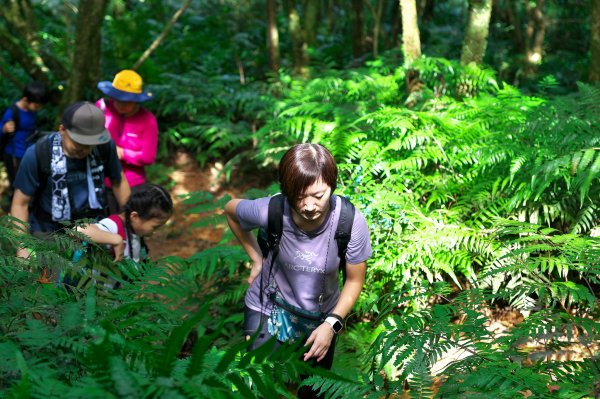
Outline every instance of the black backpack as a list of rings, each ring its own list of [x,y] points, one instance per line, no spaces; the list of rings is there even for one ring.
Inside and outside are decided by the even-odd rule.
[[[272,261],[272,265],[279,251],[279,243],[281,238],[283,221],[284,201],[285,198],[282,193],[272,196],[269,202],[268,217],[268,224],[266,229],[260,228],[257,236],[257,240],[262,252],[263,258],[266,258],[269,253],[273,252]],[[346,278],[346,257],[347,247],[351,237],[351,233],[355,212],[355,206],[346,198],[340,195],[341,201],[341,207],[340,216],[334,237],[337,242],[338,250],[338,255],[340,259],[339,267],[342,273],[344,283]]]
[[[37,197],[44,191],[48,178],[51,174],[51,148],[48,136],[44,135],[36,141],[34,150],[36,155],[39,186],[35,195]],[[95,148],[91,151],[99,158],[103,165],[106,165],[110,156],[110,142],[93,147]],[[106,214],[106,208],[104,213]]]
[[[19,129],[20,121],[20,113],[18,108],[14,102],[11,107],[13,116],[12,115],[12,120],[15,125],[15,133]],[[3,132],[0,141],[0,157],[4,153],[9,142],[12,138],[14,134],[10,135]]]

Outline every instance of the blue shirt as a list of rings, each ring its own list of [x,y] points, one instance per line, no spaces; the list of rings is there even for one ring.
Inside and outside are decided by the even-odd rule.
[[[31,146],[27,150],[21,162],[15,179],[14,188],[33,198],[31,206],[32,211],[39,207],[44,213],[51,215],[52,205],[52,177],[50,173],[47,177],[45,184],[41,188],[38,163],[35,151],[35,146]],[[66,178],[72,211],[89,208],[89,201],[87,175],[87,158],[81,159],[70,158],[65,155],[67,162],[67,171]],[[104,175],[114,182],[119,182],[121,178],[121,165],[118,158],[115,143],[111,139],[110,143],[102,144],[110,146],[108,159],[104,165]],[[30,212],[31,231],[54,231],[63,227],[61,223],[54,222],[48,223],[36,219],[34,212]],[[38,192],[40,187],[42,191]]]
[[[15,127],[17,130],[12,134],[8,134],[10,138],[6,146],[5,153],[12,156],[19,158],[23,157],[27,148],[33,143],[28,142],[27,139],[36,129],[36,112],[23,110],[17,107],[19,111],[19,125]],[[1,121],[0,122],[0,138],[4,133],[2,128],[7,121],[14,120],[12,107],[9,107],[5,112]]]

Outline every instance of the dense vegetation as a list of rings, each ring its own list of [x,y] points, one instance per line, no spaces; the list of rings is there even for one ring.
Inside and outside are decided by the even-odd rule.
[[[284,56],[278,72],[269,71],[264,49],[264,23],[254,1],[199,1],[188,11],[154,55],[139,69],[160,99],[151,107],[160,117],[162,161],[167,165],[173,149],[184,148],[202,163],[221,161],[232,185],[243,174],[258,173],[269,177],[282,154],[292,143],[312,141],[324,144],[334,153],[342,173],[339,189],[364,213],[371,228],[374,255],[369,264],[366,286],[338,346],[333,372],[318,372],[307,381],[333,398],[379,398],[408,391],[410,397],[477,398],[591,398],[600,396],[598,297],[600,268],[599,212],[600,184],[600,87],[585,80],[585,46],[567,48],[563,41],[585,41],[585,23],[564,33],[554,25],[547,27],[547,61],[533,69],[511,54],[506,22],[500,16],[491,27],[487,66],[459,64],[461,28],[441,15],[466,15],[466,1],[439,3],[427,23],[422,19],[423,56],[408,64],[391,36],[394,20],[383,20],[381,52],[356,60],[350,52],[350,27],[341,22],[320,36],[312,49],[309,77],[294,73],[292,58]],[[296,356],[303,348],[265,348],[249,354],[240,334],[246,257],[228,233],[221,244],[186,259],[172,257],[150,262],[137,269],[125,261],[115,268],[99,249],[74,265],[70,260],[82,237],[58,235],[42,240],[16,233],[5,216],[0,227],[0,392],[7,397],[291,397],[290,384],[307,368]],[[139,43],[150,42],[178,5],[111,2],[104,25],[103,76],[135,63],[143,49]],[[34,281],[46,265],[88,276],[73,290]],[[33,2],[47,37],[56,41],[56,56],[63,56],[59,20],[50,2]],[[490,328],[496,309],[515,309],[524,317],[522,322],[501,333]],[[90,265],[108,270],[123,282],[121,289],[108,291],[90,283]],[[220,208],[228,198],[214,198],[206,193],[194,193],[185,200],[198,213]],[[555,1],[545,11],[557,21],[585,18],[585,11]],[[14,258],[14,248],[24,242],[36,252],[30,261]],[[341,21],[346,9],[332,6],[330,21]],[[216,228],[225,226],[221,215],[204,221]],[[249,198],[278,190],[272,187],[246,193]],[[163,165],[152,171],[164,183]],[[3,80],[4,92],[17,92]],[[280,25],[287,26],[282,12],[278,14]],[[45,110],[49,122],[56,109]]]

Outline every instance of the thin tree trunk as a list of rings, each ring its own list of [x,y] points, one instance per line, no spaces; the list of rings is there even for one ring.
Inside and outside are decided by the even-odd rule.
[[[506,10],[508,19],[508,23],[513,27],[513,41],[515,48],[524,53],[526,50],[526,40],[522,29],[521,22],[518,17],[515,8],[514,0],[506,0]]]
[[[487,40],[492,9],[492,0],[469,0],[469,13],[462,50],[461,59],[461,64],[466,65],[472,62],[478,64],[482,64],[487,44]]]
[[[373,48],[372,50],[374,59],[378,57],[379,40],[382,15],[383,11],[384,0],[378,0],[375,8],[368,0],[366,3],[371,11],[374,23],[373,24]]]
[[[362,56],[365,52],[365,43],[363,29],[363,0],[352,0],[352,40],[353,54],[354,58],[358,58]]]
[[[306,41],[309,46],[315,47],[317,42],[317,23],[319,7],[319,0],[306,0],[305,17],[305,23]]]
[[[236,50],[235,59],[235,60],[238,71],[239,80],[241,85],[245,85],[246,82],[245,77],[245,70],[242,62]]]
[[[37,19],[36,19],[30,4],[29,0],[11,0],[6,6],[6,12],[10,17],[10,21],[12,25],[17,31],[21,37],[23,37],[35,53],[39,53],[40,47],[40,43],[38,35]]]
[[[399,9],[399,1],[394,1],[392,4],[392,12],[390,13],[391,35],[387,36],[385,45],[387,50],[388,49],[398,46],[398,35],[400,34],[401,24],[401,19]]]
[[[65,75],[65,66],[57,62],[52,62],[56,69],[51,71],[47,64],[46,60],[54,56],[50,54],[42,54],[42,48],[39,35],[38,36],[37,20],[32,8],[29,0],[12,0],[0,7],[0,16],[3,22],[0,26],[0,45],[12,58],[11,62],[18,64],[33,78],[48,84],[49,82],[49,76],[52,72],[57,76],[61,77]]]
[[[279,38],[277,25],[276,18],[276,11],[275,0],[267,0],[267,45],[269,57],[269,65],[271,70],[275,73],[279,72],[280,64],[280,59]]]
[[[68,0],[64,0],[65,30],[65,45],[68,58],[71,59],[74,57],[72,52],[74,47],[72,41],[73,34],[72,29],[73,29],[71,15],[77,10],[73,10],[73,6]]]
[[[175,13],[169,22],[165,27],[161,33],[145,51],[131,68],[136,71],[149,57],[156,49],[169,32],[180,17],[185,11],[189,6],[192,0],[186,0],[184,4]]]
[[[97,0],[93,1],[84,1],[80,2],[76,24],[75,51],[75,55],[72,61],[72,69],[68,83],[60,103],[61,109],[67,105],[82,98],[85,89],[92,86],[98,80],[100,53],[100,34],[107,2],[106,0]]]
[[[328,26],[327,30],[331,36],[332,34],[333,36],[335,25],[335,13],[337,5],[336,4],[335,0],[330,0],[326,2],[326,9],[327,7],[326,13],[328,17]]]
[[[526,65],[525,70],[526,74],[532,73],[536,70],[538,65],[541,64],[543,55],[543,47],[547,22],[543,12],[544,4],[544,0],[536,0],[535,6],[530,6],[528,10],[529,18],[526,31],[526,48],[525,61]]]
[[[418,26],[415,0],[399,0],[402,17],[403,43],[403,51],[405,59],[405,64],[409,64],[413,61],[421,56],[420,34]]]
[[[600,0],[593,0],[591,18],[592,18],[591,25],[591,61],[589,75],[589,80],[592,82],[600,82]]]
[[[28,74],[35,79],[43,82],[48,83],[47,68],[41,66],[36,62],[34,57],[32,57],[17,39],[8,31],[4,27],[0,26],[0,44],[3,49],[7,51],[15,62],[21,65]]]
[[[292,44],[292,51],[294,63],[294,67],[293,74],[306,77],[308,76],[308,66],[309,60],[307,50],[307,46],[305,38],[305,33],[302,28],[299,15],[296,9],[295,1],[291,0],[286,0],[288,11],[288,15],[289,27]]]

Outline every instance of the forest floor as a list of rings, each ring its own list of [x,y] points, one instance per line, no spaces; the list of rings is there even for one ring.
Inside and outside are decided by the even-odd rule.
[[[191,193],[201,191],[208,192],[216,198],[220,198],[226,195],[233,197],[239,197],[246,191],[259,185],[259,179],[251,176],[233,177],[229,183],[220,172],[221,168],[220,163],[213,163],[200,167],[197,162],[184,152],[177,152],[170,167],[174,168],[169,177],[175,184],[170,190],[174,203],[174,212],[167,225],[156,231],[152,237],[146,240],[150,250],[151,257],[155,259],[167,256],[177,256],[185,258],[217,244],[222,238],[225,226],[225,221],[223,217],[223,224],[204,227],[193,226],[198,220],[210,215],[206,214],[188,213],[192,206],[184,203],[186,196]],[[216,212],[222,212],[219,208]]]

